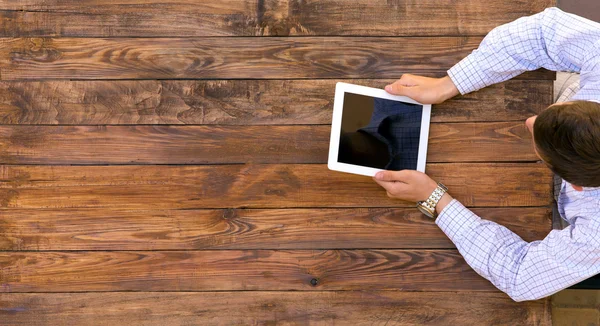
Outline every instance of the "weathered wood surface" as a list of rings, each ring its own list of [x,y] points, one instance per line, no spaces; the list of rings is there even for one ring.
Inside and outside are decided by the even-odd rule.
[[[246,165],[190,166],[0,166],[0,209],[15,208],[117,208],[140,209],[239,208],[345,207],[414,207],[414,204],[386,198],[384,190],[368,177],[330,172],[325,165],[265,165],[252,164]],[[429,164],[427,172],[432,178],[444,182],[451,190],[451,194],[467,206],[495,207],[502,206],[547,206],[551,199],[551,172],[543,163],[480,163],[466,164],[455,163],[451,164]]]
[[[0,317],[0,324],[30,325],[121,324],[256,324],[551,325],[548,300],[516,304],[475,273],[437,226],[414,209],[414,204],[391,199],[370,178],[328,171],[325,165],[335,83],[341,81],[381,88],[406,73],[438,77],[478,46],[483,36],[494,27],[554,5],[554,0],[459,1],[374,0],[227,0],[217,1],[173,0],[21,0],[0,0]],[[529,242],[543,238],[550,228],[551,172],[533,154],[530,137],[521,122],[551,105],[553,72],[541,70],[523,74],[515,79],[433,107],[427,174],[449,186],[452,195],[483,217],[507,226]]]
[[[100,37],[129,36],[193,36],[332,35],[413,36],[484,35],[495,27],[521,17],[536,13],[553,4],[552,0],[525,1],[521,0],[492,0],[483,4],[477,0],[442,1],[436,0],[398,0],[394,1],[348,0],[279,0],[273,1],[251,0],[225,0],[214,2],[187,0],[116,1],[112,0],[96,0],[92,1],[64,0],[37,1],[33,0],[1,0],[0,5],[0,16],[3,22],[0,26],[0,36],[77,36]]]
[[[92,293],[0,294],[0,318],[10,325],[100,325],[110,326],[124,324],[165,325],[273,325],[283,323],[309,325],[385,325],[459,325],[463,326],[498,325],[550,325],[549,302],[544,300],[517,303],[506,299],[504,295],[497,293],[417,293],[390,291],[354,292],[317,291],[313,292],[228,292],[176,293],[172,292],[154,293]]]
[[[446,37],[436,38],[414,37],[398,38],[346,37],[258,38],[247,37],[228,38],[124,38],[106,39],[82,38],[0,38],[0,80],[37,79],[264,79],[363,78],[397,78],[404,73],[427,73],[441,75],[480,45],[481,37]],[[539,70],[527,74],[530,79],[554,79],[555,73]]]
[[[30,164],[205,164],[228,163],[326,163],[330,132],[329,126],[257,126],[253,127],[237,126],[226,127],[184,126],[173,127],[169,126],[65,126],[24,126],[0,127],[0,151],[0,163],[17,164],[21,163]]]
[[[370,209],[273,209],[263,210],[229,209],[207,210],[149,210],[139,211],[106,209],[100,210],[7,210],[0,215],[0,250],[185,250],[208,249],[341,249],[345,248],[432,249],[454,248],[454,245],[432,221],[413,208],[374,208]],[[474,208],[474,212],[482,217],[506,226],[527,241],[542,240],[550,230],[551,214],[549,208]]]
[[[172,291],[259,290],[362,290],[445,291],[494,291],[494,286],[470,268],[456,250],[226,250],[202,251],[171,251],[15,252],[0,252],[0,292],[74,292],[97,291]]]
[[[94,126],[0,126],[0,164],[207,164],[240,163],[327,163],[331,126]],[[503,123],[467,123],[431,124],[427,162],[432,162],[539,161],[533,149],[531,135],[523,122],[507,122]]]
[[[210,81],[149,80],[121,81],[26,81],[0,82],[0,124],[95,125],[144,124],[206,124],[237,125],[330,124],[336,81],[381,88],[396,80],[392,79],[378,80],[359,79],[347,80],[334,80],[232,80]],[[553,81],[511,80],[464,96],[460,96],[439,105],[433,105],[432,122],[474,122],[521,121],[539,113],[552,104]]]

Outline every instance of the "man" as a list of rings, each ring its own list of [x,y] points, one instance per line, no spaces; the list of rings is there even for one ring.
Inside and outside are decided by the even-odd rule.
[[[525,71],[543,68],[558,71],[581,72],[580,89],[571,102],[554,104],[538,116],[530,117],[525,123],[531,133],[537,155],[563,180],[558,201],[559,213],[570,225],[565,229],[551,231],[545,239],[528,243],[503,226],[480,218],[451,197],[445,190],[425,174],[415,171],[386,171],[378,173],[373,179],[387,191],[388,196],[405,200],[419,202],[422,211],[439,214],[435,222],[454,243],[467,262],[474,270],[516,301],[532,300],[545,297],[600,273],[600,24],[563,12],[556,8],[550,8],[541,13],[520,19],[495,29],[486,36],[479,48],[448,71],[448,76],[438,79],[407,75],[385,89],[390,93],[407,96],[424,103],[438,104],[456,95],[472,92],[492,84],[507,80]]]

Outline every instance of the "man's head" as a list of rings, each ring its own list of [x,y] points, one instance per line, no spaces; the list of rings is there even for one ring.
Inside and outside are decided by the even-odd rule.
[[[539,157],[558,175],[571,184],[581,187],[600,187],[600,104],[589,101],[572,101],[553,105],[539,115],[529,118],[526,122],[528,129],[533,133],[534,147]]]

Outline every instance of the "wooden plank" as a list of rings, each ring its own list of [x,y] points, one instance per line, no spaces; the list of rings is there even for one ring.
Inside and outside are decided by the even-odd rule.
[[[153,293],[71,293],[49,294],[0,294],[0,317],[9,325],[139,325],[266,325],[282,323],[308,325],[318,324],[363,325],[382,325],[388,323],[392,325],[523,325],[550,326],[549,299],[517,303],[498,293],[416,293],[391,291],[355,292],[351,291],[335,292],[320,292],[228,292],[180,293],[169,292]]]
[[[227,127],[205,126],[71,126],[11,126],[0,128],[0,159],[0,163],[22,164],[205,164],[228,163],[326,163],[331,129],[327,126],[258,126],[254,127],[238,126]]]
[[[0,208],[117,208],[140,209],[225,208],[346,207],[414,207],[414,203],[408,203],[388,198],[383,190],[371,178],[329,171],[325,165],[248,165],[191,166],[22,166],[0,165]],[[552,172],[542,163],[501,163],[456,164],[429,164],[426,172],[435,179],[444,182],[450,189],[451,194],[468,206],[496,207],[501,206],[542,206],[550,204]]]
[[[210,124],[233,125],[310,124],[330,124],[336,82],[343,82],[381,88],[394,81],[393,79],[377,80],[360,79],[334,80],[227,80],[215,81],[166,80],[118,81],[28,81],[0,82],[0,124],[118,125],[123,124]],[[539,113],[552,104],[553,81],[534,81],[512,80],[433,106],[432,122],[522,121]]]
[[[523,121],[517,122],[495,123],[465,123],[431,124],[430,129],[427,158],[427,162],[477,162],[494,161],[498,162],[505,161],[539,161],[540,159],[534,151],[531,135]]]
[[[190,164],[255,163],[327,163],[330,135],[330,126],[93,126],[0,126],[0,164]],[[503,123],[473,123],[431,124],[427,162],[539,161],[532,147],[531,135],[522,121]]]
[[[414,248],[437,249],[454,248],[454,245],[432,221],[413,208],[397,209],[294,209],[240,210],[236,209],[216,210],[161,210],[145,211],[109,210],[7,210],[0,217],[0,250],[167,250],[222,249],[313,249],[376,248],[407,249]],[[551,229],[551,211],[547,208],[487,208],[473,210],[477,215],[506,226],[527,241],[542,240]]]
[[[31,252],[0,252],[0,292],[74,292],[97,291],[160,291],[303,290],[362,290],[445,291],[497,291],[494,286],[471,269],[456,250],[312,250],[289,251],[268,250],[217,250],[213,251],[155,251]]]
[[[0,11],[3,22],[0,36],[52,36],[124,37],[186,36],[333,35],[414,36],[462,35],[485,35],[494,27],[537,12],[554,5],[554,0],[518,1],[491,0],[482,5],[478,0],[463,0],[441,3],[435,0],[402,0],[391,2],[387,1],[353,0],[306,1],[290,0],[267,1],[253,0],[225,0],[217,2],[201,2],[190,0],[115,1],[111,0],[90,1],[64,0],[39,1],[31,0],[21,1],[1,0]]]
[[[127,38],[105,39],[75,38],[0,38],[0,76],[2,80],[35,79],[234,79],[375,78],[397,78],[404,73],[435,73],[440,75],[479,46],[482,37],[450,37],[436,38],[414,37],[401,38],[343,37],[263,38],[246,37],[235,38]],[[555,72],[539,71],[528,74],[536,79],[554,79]]]

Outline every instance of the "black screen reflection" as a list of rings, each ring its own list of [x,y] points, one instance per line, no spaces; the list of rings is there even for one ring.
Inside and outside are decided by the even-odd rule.
[[[344,98],[341,133],[338,158],[338,162],[388,170],[417,169],[417,165],[423,105],[413,104],[349,93],[345,93]]]

